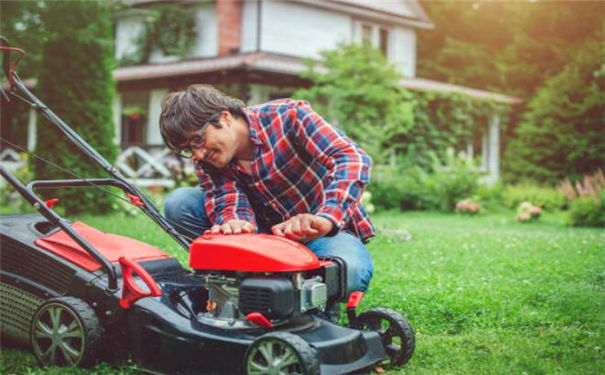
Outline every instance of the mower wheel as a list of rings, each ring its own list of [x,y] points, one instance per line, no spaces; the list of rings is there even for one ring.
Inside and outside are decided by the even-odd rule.
[[[33,318],[30,333],[31,342],[35,355],[43,365],[71,367],[81,366],[89,364],[95,357],[98,342],[102,335],[103,330],[96,314],[90,305],[80,299],[73,297],[61,297],[48,300],[40,306]]]
[[[365,312],[359,315],[357,319],[362,329],[375,331],[379,333],[386,352],[389,358],[389,366],[393,367],[402,365],[408,362],[413,355],[415,344],[415,337],[414,332],[410,324],[402,315],[395,311],[389,309],[377,308]]]
[[[298,336],[287,332],[272,332],[261,336],[254,341],[247,350],[245,357],[245,371],[246,375],[287,374],[312,375],[320,375],[319,362],[316,351],[304,340]]]

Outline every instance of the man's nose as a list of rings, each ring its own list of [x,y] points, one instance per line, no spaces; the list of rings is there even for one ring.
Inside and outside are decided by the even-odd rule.
[[[200,148],[198,149],[193,149],[192,152],[192,159],[195,163],[196,162],[200,160],[204,160],[207,154],[207,152],[205,148]]]

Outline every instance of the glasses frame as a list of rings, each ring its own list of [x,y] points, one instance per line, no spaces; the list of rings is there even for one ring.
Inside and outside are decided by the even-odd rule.
[[[205,146],[206,140],[204,134],[206,130],[210,124],[210,122],[205,123],[200,129],[201,130],[196,131],[194,135],[189,138],[186,146],[181,147],[175,151],[176,155],[183,158],[190,159],[193,155],[193,150],[199,150]]]

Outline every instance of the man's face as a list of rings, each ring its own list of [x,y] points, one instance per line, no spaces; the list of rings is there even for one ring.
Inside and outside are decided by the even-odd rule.
[[[189,139],[188,146],[182,148],[191,150],[191,158],[196,163],[199,161],[210,164],[218,168],[224,168],[235,156],[236,149],[235,145],[236,143],[231,124],[222,122],[222,127],[218,127],[210,124],[200,131],[194,132],[187,134],[187,139]]]

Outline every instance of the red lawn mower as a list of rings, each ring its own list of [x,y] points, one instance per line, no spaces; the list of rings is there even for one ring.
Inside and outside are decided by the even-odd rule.
[[[49,120],[107,173],[111,178],[32,181],[25,185],[1,165],[0,173],[40,214],[0,216],[0,289],[3,301],[0,311],[2,339],[30,348],[42,364],[52,366],[84,366],[100,360],[119,364],[132,361],[155,374],[339,374],[367,371],[377,366],[401,366],[409,360],[414,350],[414,333],[408,322],[396,311],[376,308],[356,315],[356,308],[363,295],[360,291],[346,296],[346,265],[338,258],[319,258],[302,244],[279,237],[265,234],[217,235],[207,234],[191,240],[180,235],[151,202],[66,124],[28,90],[10,65],[9,52],[22,52],[2,40],[3,64],[11,89],[2,96],[22,99]],[[176,259],[159,249],[134,239],[99,231],[80,222],[70,222],[51,209],[55,201],[43,201],[35,191],[42,189],[115,186],[189,253],[190,270],[183,268]],[[317,317],[327,307],[346,300],[348,326],[341,326]]]

